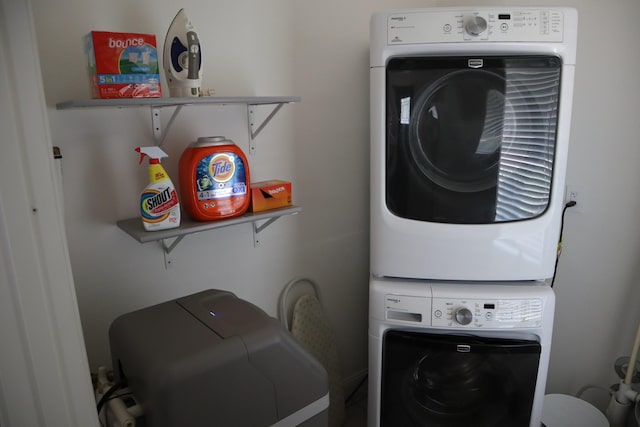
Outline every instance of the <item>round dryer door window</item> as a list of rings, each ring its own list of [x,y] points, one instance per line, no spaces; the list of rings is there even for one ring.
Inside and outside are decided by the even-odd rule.
[[[476,192],[486,190],[496,186],[503,135],[503,120],[506,105],[504,90],[506,83],[504,79],[496,74],[484,71],[458,71],[446,75],[434,82],[416,101],[409,124],[409,145],[411,157],[420,172],[428,179],[445,189],[457,192]]]
[[[387,66],[386,199],[389,211],[401,217],[432,222],[481,224],[530,219],[543,214],[548,205],[553,172],[561,64],[557,57],[535,57],[505,58],[393,58]]]

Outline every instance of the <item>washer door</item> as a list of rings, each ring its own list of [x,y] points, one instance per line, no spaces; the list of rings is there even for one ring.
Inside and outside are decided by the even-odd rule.
[[[391,330],[385,334],[383,344],[381,390],[381,427],[405,426],[454,427],[466,426],[483,427],[529,427],[541,350],[539,343],[532,341],[431,334]]]
[[[434,222],[480,224],[531,219],[546,211],[550,197],[560,85],[560,60],[555,57],[492,57],[483,58],[392,58],[387,66],[386,204],[389,210],[399,217]]]

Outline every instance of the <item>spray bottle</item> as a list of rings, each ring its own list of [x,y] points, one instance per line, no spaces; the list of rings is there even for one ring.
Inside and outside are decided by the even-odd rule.
[[[140,165],[147,155],[149,158],[149,183],[146,188],[141,192],[140,205],[142,222],[146,231],[154,231],[175,228],[180,225],[180,207],[177,192],[167,173],[160,163],[161,159],[168,156],[164,151],[159,148],[154,146],[148,147],[139,147],[135,150],[140,153]]]

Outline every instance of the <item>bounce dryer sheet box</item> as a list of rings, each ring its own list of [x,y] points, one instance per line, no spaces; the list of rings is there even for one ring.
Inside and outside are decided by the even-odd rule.
[[[84,45],[90,82],[91,96],[95,98],[130,98],[161,97],[160,77],[155,35],[130,33],[124,33],[92,31],[84,37]]]
[[[249,208],[249,212],[259,212],[284,207],[292,205],[292,199],[291,182],[280,180],[268,180],[252,183],[251,186],[251,202]]]

